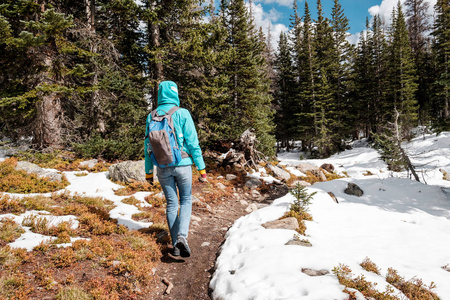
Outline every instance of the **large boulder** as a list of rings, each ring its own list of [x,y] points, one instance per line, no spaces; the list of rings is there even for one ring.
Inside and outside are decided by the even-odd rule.
[[[320,179],[321,181],[325,181],[327,180],[326,177],[320,167],[318,167],[308,163],[301,163],[295,167],[303,173],[306,174],[309,172],[313,175]]]
[[[321,165],[321,168],[329,172],[329,173],[333,173],[335,169],[335,168],[332,164],[326,163],[325,163]]]
[[[139,161],[127,161],[112,165],[108,168],[110,179],[113,181],[117,181],[129,183],[136,181],[145,182],[145,160]]]
[[[288,172],[277,166],[274,166],[270,164],[268,164],[268,167],[272,173],[273,173],[276,178],[279,178],[285,181],[287,181],[291,178],[291,174]]]
[[[25,161],[18,161],[16,166],[15,169],[18,170],[23,170],[28,173],[33,173],[37,174],[37,176],[42,178],[43,177],[47,178],[52,181],[61,181],[62,179],[62,175],[56,171],[48,170],[46,170],[42,168],[35,164]]]

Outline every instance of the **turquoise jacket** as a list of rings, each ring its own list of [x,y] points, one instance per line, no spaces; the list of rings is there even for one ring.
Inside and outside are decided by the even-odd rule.
[[[182,166],[195,164],[198,170],[206,169],[199,143],[196,129],[192,118],[188,110],[180,108],[172,116],[178,145],[182,145],[182,149],[189,154],[189,157],[182,159],[177,166]],[[159,84],[158,99],[157,113],[161,115],[167,113],[174,105],[179,106],[180,104],[177,85],[171,81],[164,81]],[[153,163],[147,150],[148,137],[145,140],[145,174],[153,174]],[[145,136],[148,135],[148,127],[152,118],[150,113],[147,118],[146,123],[146,131]]]

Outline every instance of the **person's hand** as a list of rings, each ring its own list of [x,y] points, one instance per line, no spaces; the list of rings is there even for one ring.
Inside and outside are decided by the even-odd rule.
[[[154,184],[154,178],[153,173],[149,174],[146,174],[146,179],[149,184],[152,185]]]
[[[204,169],[199,171],[201,176],[198,179],[199,181],[203,183],[207,182],[207,177],[206,170]]]

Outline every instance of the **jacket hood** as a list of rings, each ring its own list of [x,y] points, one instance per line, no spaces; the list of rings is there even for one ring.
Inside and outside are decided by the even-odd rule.
[[[178,89],[177,84],[171,81],[164,81],[159,84],[158,97],[158,106],[165,104],[173,104],[177,106],[181,105],[179,99],[178,94]]]

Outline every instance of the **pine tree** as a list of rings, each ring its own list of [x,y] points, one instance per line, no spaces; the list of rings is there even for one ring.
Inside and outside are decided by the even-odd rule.
[[[258,140],[260,141],[259,150],[268,155],[274,155],[274,150],[275,140],[273,134],[273,111],[271,105],[271,97],[269,93],[270,82],[269,82],[266,70],[266,63],[262,55],[264,49],[257,36],[253,34],[253,25],[251,21],[249,23],[249,17],[243,0],[236,0],[226,4],[227,9],[224,13],[225,26],[228,32],[227,41],[230,46],[231,54],[230,60],[226,67],[226,71],[231,80],[229,88],[231,96],[230,102],[233,107],[233,113],[229,116],[225,116],[225,122],[230,122],[230,130],[229,134],[232,139],[237,139],[246,129],[255,128]]]
[[[334,45],[333,46],[333,55],[331,68],[331,73],[329,76],[330,85],[334,92],[333,95],[336,106],[336,118],[337,120],[335,129],[338,133],[334,142],[335,145],[340,146],[342,141],[351,131],[349,127],[350,123],[348,112],[349,108],[346,98],[350,91],[351,87],[350,75],[351,65],[350,66],[353,53],[353,47],[346,39],[349,29],[350,29],[348,20],[344,13],[344,11],[338,0],[334,0],[334,4],[332,10],[331,26]]]
[[[418,76],[418,89],[416,93],[416,97],[419,105],[419,116],[421,123],[425,124],[431,117],[431,97],[432,93],[431,89],[432,81],[430,74],[433,73],[431,62],[430,47],[430,41],[428,34],[431,28],[429,21],[430,17],[428,13],[429,6],[429,2],[422,0],[407,0],[405,3],[406,9],[407,25],[410,41]]]
[[[394,115],[394,111],[398,111],[400,114],[399,124],[403,131],[401,135],[409,139],[412,137],[411,130],[416,125],[418,108],[415,93],[417,90],[417,79],[413,56],[409,41],[408,33],[404,16],[400,2],[399,2],[396,9],[393,14],[391,33],[390,52],[390,64],[389,69],[390,81],[390,85],[388,93],[388,99],[392,105],[388,109],[392,119]]]
[[[303,150],[310,149],[314,138],[318,134],[317,119],[317,97],[316,93],[318,78],[318,65],[314,39],[313,26],[309,9],[308,2],[305,0],[304,16],[299,39],[294,49],[297,57],[296,64],[298,72],[298,81],[299,91],[297,95],[299,109],[297,115],[297,130],[299,138],[302,140],[302,146]]]
[[[336,109],[336,100],[333,96],[333,88],[329,82],[329,78],[338,78],[337,70],[337,66],[333,59],[337,59],[335,55],[336,51],[333,41],[333,33],[328,19],[323,16],[323,12],[321,0],[317,0],[317,6],[318,16],[315,22],[314,43],[314,48],[316,52],[317,60],[317,67],[316,71],[320,79],[316,81],[316,87],[315,102],[313,108],[315,132],[314,142],[318,147],[319,155],[326,157],[332,154],[338,148],[340,141],[336,131],[338,116]]]
[[[276,140],[281,142],[281,147],[285,147],[289,152],[290,146],[290,142],[296,137],[295,130],[295,125],[297,122],[295,115],[293,112],[296,107],[295,99],[297,87],[294,75],[294,67],[292,64],[293,59],[291,53],[287,35],[285,33],[281,33],[279,38],[278,51],[275,62],[275,68],[277,72],[277,83],[274,97],[275,105],[277,111],[275,119],[276,127]]]
[[[435,126],[439,131],[445,130],[449,130],[450,126],[450,109],[449,105],[450,99],[450,3],[446,0],[438,0],[435,7],[437,16],[434,23],[433,34],[435,41],[433,47],[436,59],[436,79],[434,85],[435,94],[434,95],[433,108],[434,118],[436,119]]]

